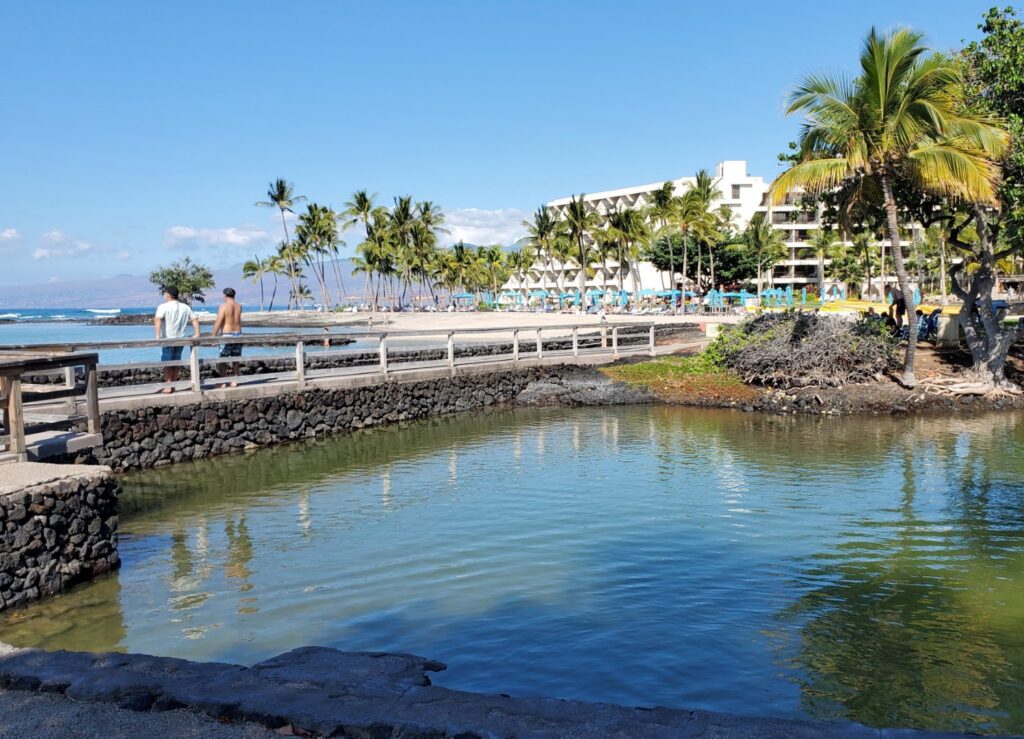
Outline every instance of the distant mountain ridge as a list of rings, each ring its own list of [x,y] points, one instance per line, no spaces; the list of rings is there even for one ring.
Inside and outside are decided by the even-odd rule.
[[[145,275],[119,275],[107,278],[84,280],[72,280],[26,285],[0,286],[0,310],[10,308],[38,309],[43,308],[141,308],[155,306],[161,299],[156,289]],[[234,266],[214,271],[215,287],[206,293],[206,304],[215,304],[219,302],[221,290],[226,287],[234,287],[238,301],[251,308],[258,308],[260,303],[260,285],[241,278],[242,263]],[[351,260],[341,260],[341,269],[349,295],[361,294],[363,282],[362,277],[349,277],[353,268]],[[275,307],[287,302],[288,278],[279,276]],[[264,280],[267,305],[273,289],[274,276],[266,276]],[[313,294],[319,294],[315,284],[309,284]]]

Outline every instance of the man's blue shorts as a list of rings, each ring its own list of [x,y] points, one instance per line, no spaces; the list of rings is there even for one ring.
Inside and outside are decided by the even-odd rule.
[[[178,361],[181,359],[182,353],[184,347],[179,346],[171,347],[166,346],[162,347],[161,356],[161,362]]]

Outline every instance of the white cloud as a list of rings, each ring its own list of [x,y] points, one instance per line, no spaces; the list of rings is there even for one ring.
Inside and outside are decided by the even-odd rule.
[[[274,239],[267,231],[259,228],[247,226],[223,228],[199,228],[177,225],[167,229],[164,235],[164,243],[171,247],[204,246],[246,246],[256,243],[265,243]]]
[[[49,246],[36,248],[32,253],[32,259],[37,260],[47,260],[55,258],[79,256],[92,250],[92,245],[87,242],[76,239],[59,230],[52,230],[44,233],[40,240]]]
[[[48,280],[48,284],[53,284],[61,282],[61,278],[58,276],[51,276]]]
[[[445,210],[445,227],[450,231],[450,235],[442,235],[443,244],[448,245],[461,240],[471,244],[482,245],[498,243],[504,245],[510,245],[526,234],[521,222],[530,218],[530,213],[517,209],[499,209],[489,210],[473,208]]]
[[[14,228],[7,228],[0,231],[0,242],[9,242],[21,240],[21,234]]]
[[[131,259],[132,255],[130,251],[126,250],[122,250],[117,253],[117,259],[124,261]]]

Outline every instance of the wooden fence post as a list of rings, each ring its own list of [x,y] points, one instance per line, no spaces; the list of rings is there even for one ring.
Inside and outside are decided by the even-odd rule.
[[[651,324],[649,328],[649,352],[650,356],[655,356],[655,325]]]
[[[613,356],[618,356],[618,326],[614,326],[612,329],[612,350]]]
[[[74,389],[76,385],[75,367],[66,367],[64,370],[64,387],[67,389]],[[66,408],[68,415],[77,415],[77,397],[71,396],[66,399]]]
[[[305,382],[305,346],[304,341],[301,340],[296,342],[295,349],[296,381],[301,384]]]
[[[519,359],[519,329],[513,329],[513,361],[518,363]]]
[[[13,377],[7,376],[0,379],[3,386],[1,394],[6,398],[4,409],[5,425],[8,435],[8,451],[14,455],[17,460],[26,461],[26,446],[21,391],[21,381],[20,376]]]
[[[539,326],[536,330],[536,354],[538,359],[542,359],[543,355],[542,348],[542,330]]]
[[[199,349],[198,344],[193,341],[190,346],[190,352],[189,365],[191,384],[191,389],[196,392],[201,392],[201,377],[199,357],[198,353]]]
[[[449,331],[447,338],[447,359],[448,365],[451,371],[454,372],[455,365],[454,342],[454,332]]]
[[[86,373],[86,398],[87,420],[87,431],[90,433],[101,433],[100,414],[98,396],[98,374],[96,364],[90,364],[85,367]]]
[[[382,333],[379,338],[379,349],[380,369],[383,374],[387,374],[388,370],[388,362],[386,338],[386,334]]]

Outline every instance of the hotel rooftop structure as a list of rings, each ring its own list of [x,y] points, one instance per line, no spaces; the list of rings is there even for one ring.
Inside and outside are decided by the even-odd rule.
[[[773,226],[786,234],[787,257],[777,264],[769,277],[769,285],[785,287],[792,285],[795,289],[818,285],[818,258],[806,243],[820,226],[819,213],[802,207],[800,194],[789,194],[781,205],[769,205],[767,195],[770,183],[760,176],[749,175],[745,160],[725,160],[715,167],[715,186],[722,196],[712,203],[712,207],[727,206],[732,214],[731,223],[738,233],[742,231],[756,212],[766,212]],[[639,262],[637,276],[611,260],[595,267],[595,274],[586,279],[586,289],[626,290],[632,292],[641,288],[670,289],[673,281],[667,271],[660,271],[650,262]],[[514,277],[503,287],[524,294],[537,289],[555,294],[577,288],[578,267],[572,261],[563,264],[539,258],[534,265],[533,274],[520,281]],[[586,194],[583,199],[602,215],[618,209],[650,206],[654,193],[662,187],[663,181],[642,185]],[[695,177],[671,179],[677,196],[694,186]],[[571,198],[560,198],[546,204],[562,218]],[[846,287],[826,277],[823,282],[826,291]],[[875,279],[871,292],[878,294],[881,282]],[[895,277],[890,274],[885,282],[895,284]]]

